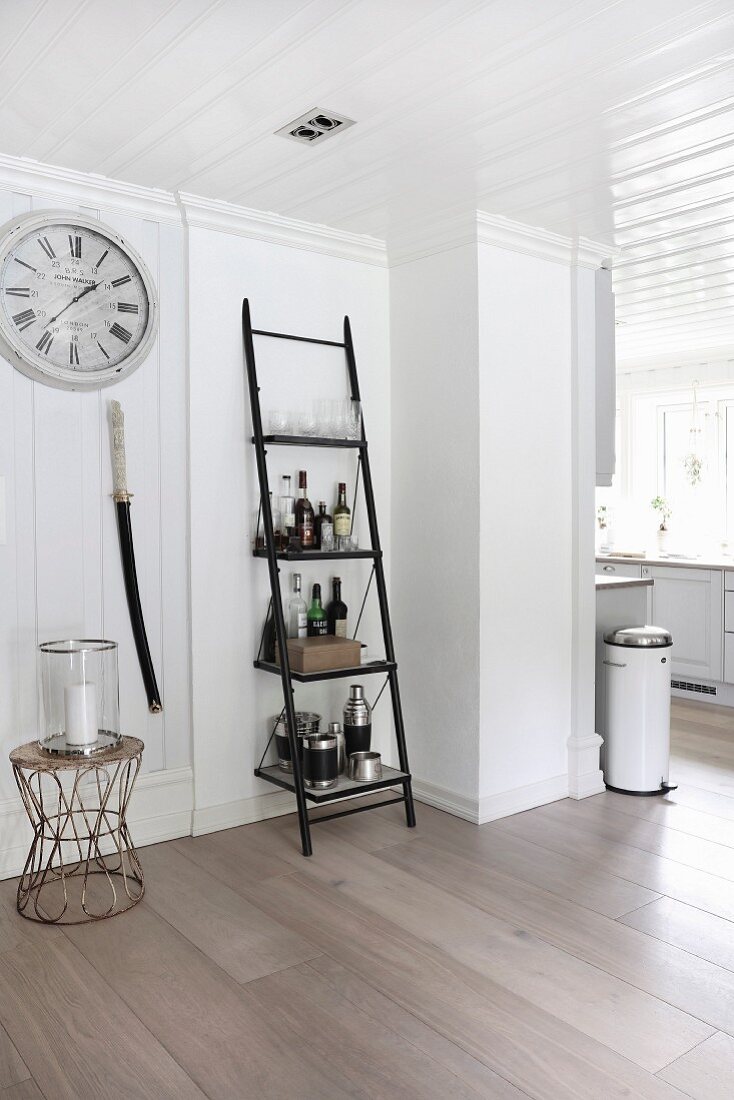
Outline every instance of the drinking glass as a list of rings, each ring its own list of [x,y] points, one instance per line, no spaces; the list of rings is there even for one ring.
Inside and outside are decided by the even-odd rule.
[[[361,438],[361,405],[359,401],[353,400],[348,400],[345,407],[346,434],[347,438],[355,440]]]
[[[325,399],[321,399],[316,404],[316,424],[318,437],[329,438],[331,429],[331,404],[329,400]]]
[[[303,436],[315,436],[317,433],[317,423],[313,405],[309,406],[305,406],[299,410],[297,418],[297,434]]]
[[[291,434],[291,430],[290,415],[287,410],[281,409],[270,410],[268,421],[270,434],[279,435]]]
[[[332,402],[332,421],[333,437],[341,439],[347,438],[347,403],[343,399]]]

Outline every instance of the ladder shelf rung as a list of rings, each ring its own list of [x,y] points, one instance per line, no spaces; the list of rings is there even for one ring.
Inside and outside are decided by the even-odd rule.
[[[299,446],[304,447],[364,449],[368,446],[366,440],[303,436],[272,434],[263,436],[263,444],[268,445]],[[256,443],[254,436],[251,442]]]
[[[355,796],[367,794],[402,784],[411,778],[410,774],[383,765],[383,775],[381,779],[369,782],[360,782],[350,779],[345,775],[340,776],[335,787],[322,790],[310,788],[303,788],[306,799],[318,804],[328,803]],[[286,790],[295,791],[295,785],[292,775],[281,770],[278,765],[255,769],[254,775]]]
[[[311,338],[298,335],[288,334],[265,330],[252,329],[252,335],[262,336],[308,343],[343,348],[347,347],[344,342],[315,338]]]
[[[277,560],[301,562],[325,560],[360,559],[373,559],[383,555],[372,550],[335,551],[314,551],[310,550],[294,551],[288,549],[276,551]],[[268,551],[264,548],[255,548],[252,556],[265,559],[268,557]]]
[[[290,669],[290,675],[292,680],[306,683],[324,681],[333,679],[391,672],[397,670],[397,662],[381,661],[372,661],[362,665],[344,668],[325,670],[318,672],[302,673]],[[270,661],[254,660],[254,667],[261,670],[280,676],[281,672],[280,665]]]

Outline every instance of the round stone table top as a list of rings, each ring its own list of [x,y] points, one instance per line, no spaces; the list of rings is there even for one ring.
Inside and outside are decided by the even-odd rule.
[[[70,755],[49,752],[41,748],[36,740],[13,749],[9,756],[11,764],[26,770],[52,772],[62,770],[72,770],[106,765],[139,756],[144,748],[144,744],[140,739],[124,735],[117,744],[87,755],[82,753]]]

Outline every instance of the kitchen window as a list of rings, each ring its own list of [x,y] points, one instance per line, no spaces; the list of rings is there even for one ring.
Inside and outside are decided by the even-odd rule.
[[[617,418],[617,469],[611,489],[597,490],[597,503],[608,506],[617,546],[653,546],[658,519],[651,509],[651,500],[658,495],[665,497],[671,507],[670,540],[677,550],[697,552],[703,544],[719,543],[723,538],[734,543],[734,382],[723,384],[697,387],[695,416],[691,384],[684,388],[654,391],[649,386],[636,392],[631,386],[621,388]]]

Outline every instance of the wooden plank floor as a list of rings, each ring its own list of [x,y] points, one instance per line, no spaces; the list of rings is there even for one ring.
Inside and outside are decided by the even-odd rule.
[[[682,785],[664,798],[634,798],[608,793],[580,802],[566,800],[478,828],[419,804],[417,829],[406,831],[398,806],[317,827],[313,859],[300,857],[295,819],[288,817],[142,850],[148,888],[144,904],[119,919],[64,930],[34,926],[14,913],[14,882],[0,883],[0,1100],[107,1100],[206,1097],[216,1100],[325,1100],[332,1098],[605,1100],[613,1098],[718,1100],[734,1093],[734,710],[677,702],[673,706],[674,775]]]

